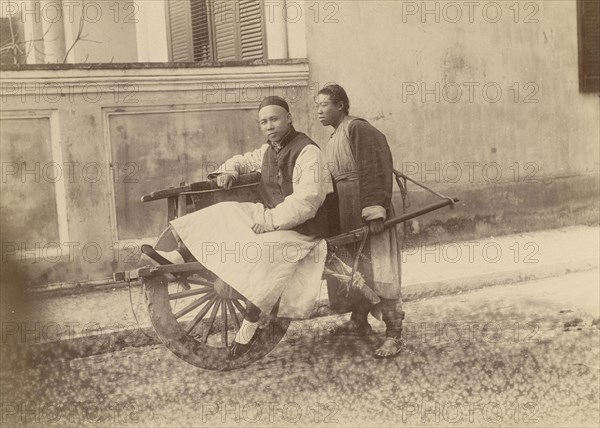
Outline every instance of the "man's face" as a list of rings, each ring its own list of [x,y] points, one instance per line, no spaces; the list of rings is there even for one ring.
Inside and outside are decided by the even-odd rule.
[[[336,126],[344,115],[343,106],[343,102],[337,102],[331,101],[330,96],[323,94],[319,94],[317,101],[317,109],[318,119],[323,126]]]
[[[283,107],[275,105],[270,105],[262,108],[259,112],[259,121],[261,129],[265,134],[269,140],[269,141],[279,143],[282,139],[290,130],[292,121],[290,113],[286,111]]]

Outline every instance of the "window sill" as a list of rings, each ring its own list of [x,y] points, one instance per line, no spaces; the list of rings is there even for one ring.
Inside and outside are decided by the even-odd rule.
[[[21,65],[8,69],[3,69],[0,74],[3,82],[0,92],[3,96],[20,96],[19,88],[26,88],[45,85],[74,88],[68,93],[78,93],[92,86],[97,90],[109,89],[115,85],[134,85],[126,87],[137,92],[155,92],[213,90],[217,87],[235,87],[239,85],[247,85],[251,87],[266,87],[309,86],[309,66],[307,60],[286,59],[282,60],[243,62],[225,62],[213,64],[182,63],[86,64]]]
[[[127,63],[91,63],[69,64],[6,64],[0,65],[0,71],[10,72],[11,71],[27,71],[46,70],[50,71],[65,70],[136,70],[159,69],[202,69],[232,67],[258,67],[282,65],[293,65],[308,64],[308,59],[278,59],[274,60],[249,60],[239,61],[205,62],[201,63],[195,62],[149,62]]]

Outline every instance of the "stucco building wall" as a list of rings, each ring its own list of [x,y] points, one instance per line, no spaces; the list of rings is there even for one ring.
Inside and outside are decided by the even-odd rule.
[[[456,210],[443,210],[423,217],[412,225],[411,238],[449,239],[460,236],[488,236],[509,231],[551,227],[562,218],[589,220],[589,212],[597,213],[600,103],[597,95],[578,93],[576,2],[482,2],[470,9],[464,2],[343,1],[304,3],[302,21],[288,23],[288,43],[299,35],[298,22],[304,22],[306,44],[292,43],[291,52],[307,51],[307,60],[285,60],[253,65],[166,68],[162,66],[51,67],[46,69],[22,69],[2,72],[1,136],[2,140],[2,274],[36,283],[95,280],[110,276],[113,271],[136,267],[141,242],[150,242],[166,224],[166,202],[140,203],[140,196],[154,190],[202,179],[229,155],[258,147],[262,141],[254,110],[262,97],[276,92],[291,102],[295,125],[325,147],[331,128],[324,129],[315,118],[314,96],[327,81],[344,85],[350,97],[352,114],[366,118],[388,136],[397,169],[435,189],[462,199]],[[431,200],[423,191],[410,193],[413,208]],[[135,49],[135,31],[130,39]]]

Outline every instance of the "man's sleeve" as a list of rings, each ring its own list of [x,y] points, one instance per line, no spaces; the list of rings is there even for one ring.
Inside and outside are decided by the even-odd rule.
[[[260,172],[264,155],[268,147],[268,144],[263,144],[260,148],[242,155],[236,155],[227,160],[214,172],[208,175],[208,179],[211,179],[221,174],[229,174],[233,175],[237,178],[242,175],[257,171]]]
[[[359,176],[360,199],[362,212],[362,217],[366,220],[373,220],[379,218],[387,219],[386,211],[391,205],[393,164],[390,150],[384,135],[366,121],[360,120],[353,120],[349,127],[350,146],[356,162]]]
[[[324,201],[327,194],[333,191],[331,180],[328,180],[321,150],[316,145],[307,145],[297,157],[293,174],[293,193],[285,198],[284,201],[266,213],[267,221],[271,220],[274,227],[280,230],[289,230],[314,217]]]

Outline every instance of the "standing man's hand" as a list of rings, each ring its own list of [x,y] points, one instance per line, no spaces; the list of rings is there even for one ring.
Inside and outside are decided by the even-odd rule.
[[[369,229],[369,233],[373,235],[381,233],[384,231],[384,220],[381,218],[373,220],[372,220],[368,222]]]
[[[222,188],[225,190],[229,190],[232,186],[235,180],[235,176],[231,174],[221,174],[216,177],[217,186]]]

